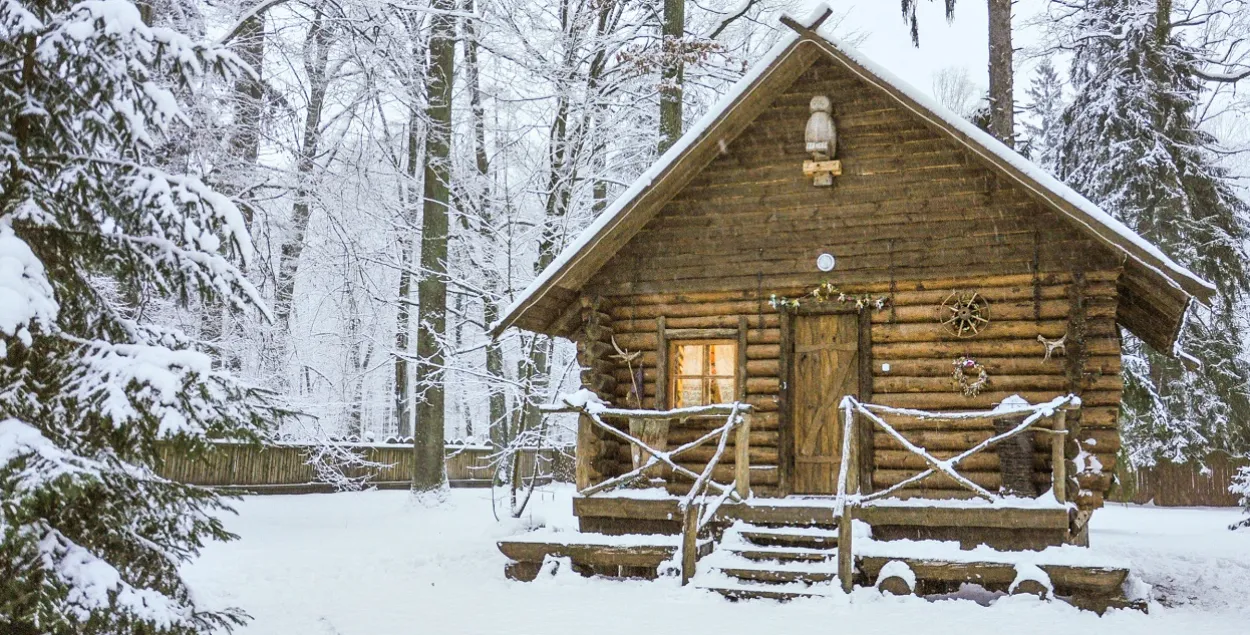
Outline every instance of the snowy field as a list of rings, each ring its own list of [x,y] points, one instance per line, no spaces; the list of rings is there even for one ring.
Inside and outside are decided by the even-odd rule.
[[[1095,548],[1129,561],[1134,571],[1155,587],[1156,598],[1149,615],[1133,611],[1112,611],[1102,618],[1061,603],[1045,603],[1032,598],[1003,598],[987,608],[966,600],[927,601],[919,598],[883,598],[870,589],[852,595],[779,604],[771,601],[730,602],[708,592],[678,586],[675,582],[612,581],[561,575],[534,583],[512,583],[503,577],[504,560],[493,541],[535,524],[572,528],[570,488],[546,489],[523,521],[494,521],[487,490],[453,490],[446,504],[432,509],[414,503],[403,491],[319,495],[248,497],[236,506],[241,513],[226,524],[243,538],[231,544],[211,546],[186,572],[193,587],[209,604],[241,606],[255,618],[243,635],[376,635],[433,633],[535,635],[749,633],[763,635],[814,628],[822,632],[960,634],[1009,630],[1013,634],[1250,634],[1250,531],[1230,532],[1226,528],[1239,514],[1233,509],[1177,509],[1113,505],[1095,514],[1092,537]]]

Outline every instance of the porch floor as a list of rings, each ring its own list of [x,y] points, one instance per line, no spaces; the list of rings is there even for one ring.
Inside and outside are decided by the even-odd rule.
[[[1069,523],[1069,507],[1047,498],[1032,499],[1008,498],[991,503],[978,499],[914,499],[881,499],[864,504],[856,510],[855,517],[874,527],[948,527],[1023,530],[1066,531]],[[679,498],[658,490],[618,490],[592,497],[574,497],[573,513],[581,519],[614,519],[623,529],[664,526],[655,523],[680,522]],[[741,520],[749,523],[788,526],[833,526],[837,524],[835,497],[790,496],[782,498],[752,498],[744,502],[726,502],[718,510],[714,520],[729,522]],[[671,533],[666,531],[629,530],[622,533]]]

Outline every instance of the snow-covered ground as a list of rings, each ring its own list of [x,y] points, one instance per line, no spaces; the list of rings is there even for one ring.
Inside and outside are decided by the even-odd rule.
[[[249,497],[237,505],[240,515],[226,523],[242,540],[212,547],[185,571],[193,587],[209,604],[241,606],[255,618],[242,635],[376,635],[433,633],[534,635],[593,634],[744,633],[765,634],[811,627],[826,632],[885,633],[962,633],[1009,629],[1012,635],[1096,632],[1136,634],[1250,634],[1250,531],[1230,532],[1226,528],[1238,515],[1236,510],[1112,506],[1095,514],[1092,541],[1098,550],[1130,562],[1134,571],[1154,586],[1161,602],[1152,605],[1150,614],[1116,610],[1101,618],[1060,603],[1044,603],[1032,598],[1008,597],[986,607],[964,600],[928,601],[916,598],[883,598],[870,589],[845,597],[779,603],[768,601],[730,602],[707,592],[677,586],[675,582],[612,581],[563,575],[533,583],[512,583],[503,577],[504,560],[493,541],[533,525],[573,528],[569,487],[545,490],[522,521],[495,522],[486,490],[453,490],[446,504],[430,508],[415,503],[402,491],[318,495]]]

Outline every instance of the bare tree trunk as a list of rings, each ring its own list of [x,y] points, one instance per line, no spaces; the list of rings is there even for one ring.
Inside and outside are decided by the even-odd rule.
[[[660,130],[659,151],[662,153],[672,146],[682,134],[683,120],[682,114],[684,67],[681,52],[685,23],[684,0],[664,0],[664,8],[662,28],[663,43],[662,47],[663,65],[660,93]]]
[[[1173,4],[1173,0],[1158,0],[1156,7],[1156,44],[1161,48],[1167,44],[1171,29],[1171,16]]]
[[[347,316],[344,341],[347,354],[351,356],[346,366],[346,376],[343,382],[341,392],[343,402],[347,404],[346,423],[346,435],[353,436],[364,442],[363,399],[363,376],[372,354],[372,344],[362,345],[361,334],[363,321],[359,304],[356,297],[355,277],[357,272],[355,263],[348,266],[344,279],[344,294]]]
[[[265,48],[265,19],[263,12],[251,15],[238,27],[230,45],[231,50],[254,71],[255,76],[246,74],[239,76],[233,84],[233,123],[228,142],[228,154],[222,191],[231,195],[238,195],[245,182],[245,175],[255,169],[259,154],[260,130],[265,98],[262,77]],[[218,301],[204,304],[201,316],[201,340],[217,346],[222,340],[229,313]],[[250,231],[253,221],[253,207],[245,202],[241,209],[246,224]],[[226,365],[236,370],[242,367],[237,355],[231,355]],[[251,6],[243,6],[244,11],[250,10]]]
[[[414,262],[415,239],[409,232],[415,222],[420,201],[415,192],[416,175],[421,154],[418,149],[419,144],[420,114],[413,102],[408,125],[405,206],[406,226],[400,237],[401,262],[397,303],[394,372],[394,410],[397,434],[402,439],[413,435],[412,425],[410,364],[409,357],[411,324],[410,309],[412,302],[411,273]],[[409,98],[416,100],[415,94]]]
[[[321,3],[314,8],[314,15],[308,32],[304,63],[309,87],[309,97],[301,145],[296,164],[297,182],[288,235],[282,243],[275,290],[274,309],[278,330],[274,362],[277,369],[282,370],[287,350],[284,339],[289,338],[295,280],[305,241],[305,233],[312,213],[313,183],[321,137],[321,122],[329,82],[328,71],[332,32]]]
[[[481,195],[478,205],[479,224],[488,231],[493,231],[495,221],[491,187],[489,158],[486,150],[485,115],[481,92],[476,25],[473,20],[466,20],[464,24],[465,44],[464,54],[466,75],[469,88],[475,147],[475,166],[482,184]],[[492,381],[489,385],[489,417],[488,434],[493,448],[498,451],[505,445],[507,436],[507,410],[506,395],[498,381]],[[492,338],[486,345],[486,374],[493,380],[503,379],[504,360],[502,347],[498,341]],[[483,324],[489,326],[498,319],[500,310],[497,297],[482,297]],[[497,294],[501,291],[501,282],[492,270],[488,270],[487,290]]]
[[[1012,0],[988,0],[989,24],[989,81],[990,133],[1009,147],[1014,147],[1014,118],[1012,26]]]
[[[231,46],[232,51],[253,69],[256,76],[242,75],[236,80],[232,89],[234,96],[233,105],[234,123],[228,143],[233,170],[237,172],[255,166],[259,155],[260,128],[264,105],[264,86],[261,78],[265,49],[265,20],[263,12],[247,18],[238,29]],[[252,209],[248,206],[242,210],[249,227],[252,221]]]
[[[418,290],[416,361],[416,380],[423,397],[417,404],[414,437],[415,462],[412,488],[416,493],[442,489],[446,483],[444,460],[445,414],[445,390],[443,376],[445,357],[442,345],[446,334],[447,264],[449,225],[451,129],[455,50],[455,17],[446,14],[458,8],[452,0],[434,0],[432,7],[437,11],[431,18],[432,29],[429,47],[430,70],[427,79],[427,122],[421,238],[420,275]]]

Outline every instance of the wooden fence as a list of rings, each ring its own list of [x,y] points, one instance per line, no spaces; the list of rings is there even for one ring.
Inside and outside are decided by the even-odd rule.
[[[189,457],[166,446],[161,451],[162,463],[158,471],[164,477],[181,482],[249,493],[306,493],[334,491],[333,485],[318,480],[315,468],[308,462],[310,446],[295,444],[259,445],[220,443],[204,456]],[[346,470],[346,475],[354,477],[368,475],[372,486],[387,489],[408,487],[411,477],[414,459],[412,446],[396,444],[366,445],[350,446],[368,461],[385,465],[381,468]],[[445,461],[448,479],[452,487],[489,487],[493,475],[492,452],[488,447],[466,446],[446,448]],[[539,477],[543,480],[570,480],[573,469],[572,448],[523,451],[520,455],[521,473],[527,477],[532,473],[536,457],[539,462]]]
[[[1239,496],[1229,492],[1229,487],[1239,468],[1250,464],[1249,459],[1232,457],[1223,453],[1212,453],[1202,465],[1197,462],[1183,463],[1160,462],[1153,466],[1134,471],[1120,470],[1117,474],[1119,484],[1110,497],[1115,501],[1143,504],[1152,502],[1157,505],[1172,507],[1199,506],[1239,506]]]

